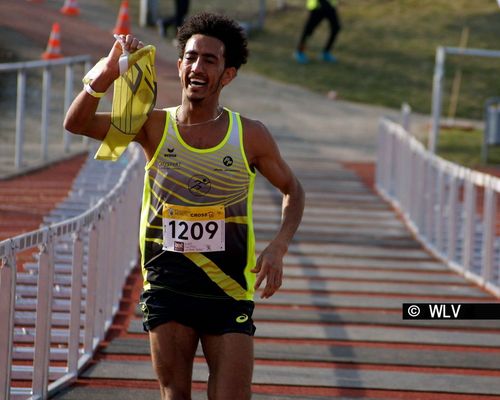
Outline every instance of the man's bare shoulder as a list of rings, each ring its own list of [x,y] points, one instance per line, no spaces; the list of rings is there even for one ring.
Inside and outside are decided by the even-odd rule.
[[[148,135],[152,132],[157,132],[158,130],[163,131],[164,126],[166,121],[166,115],[167,111],[164,109],[156,109],[156,108],[151,111],[145,123],[144,128],[147,131]]]
[[[164,121],[166,117],[167,109],[162,109],[156,108],[152,110],[149,116],[149,119],[154,121],[159,120],[161,121],[162,120]]]
[[[273,153],[277,150],[277,146],[269,130],[261,121],[245,117],[241,117],[243,132],[243,138],[245,150],[248,158],[251,164],[258,164],[258,159],[268,154]]]
[[[266,126],[260,120],[253,119],[246,117],[240,116],[242,124],[244,134],[252,137],[261,138],[265,136],[270,136],[270,133]]]
[[[166,115],[167,111],[164,109],[153,109],[149,115],[140,132],[136,137],[135,140],[141,144],[147,154],[148,158],[153,155],[162,138],[165,127],[166,119]]]

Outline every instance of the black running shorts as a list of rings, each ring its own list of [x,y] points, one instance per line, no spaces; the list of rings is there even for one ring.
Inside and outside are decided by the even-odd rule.
[[[255,329],[252,318],[255,303],[251,301],[228,299],[220,299],[204,298],[180,294],[166,289],[155,289],[146,291],[141,294],[140,306],[143,313],[143,326],[145,331],[149,331],[162,324],[170,321],[174,321],[193,328],[200,334],[242,333],[253,336]]]

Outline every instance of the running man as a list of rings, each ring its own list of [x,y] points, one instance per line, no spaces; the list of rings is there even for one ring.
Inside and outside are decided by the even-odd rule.
[[[280,154],[278,147],[267,128],[260,122],[243,117],[219,104],[220,92],[236,77],[238,69],[247,61],[247,42],[241,27],[229,18],[215,14],[202,13],[189,18],[178,32],[178,69],[182,91],[182,101],[179,106],[166,109],[154,109],[134,140],[142,146],[147,159],[141,218],[140,244],[144,285],[141,301],[144,329],[149,332],[153,365],[158,377],[163,399],[190,399],[193,363],[197,346],[200,341],[209,369],[208,398],[212,400],[237,400],[250,399],[253,367],[253,335],[255,331],[252,318],[254,291],[263,285],[261,298],[270,298],[282,285],[283,258],[301,220],[304,206],[304,193],[300,183]],[[119,76],[118,60],[123,50],[118,40],[108,55],[104,70],[76,98],[69,109],[65,121],[65,128],[74,133],[88,136],[103,141],[110,127],[110,113],[96,113],[100,97]],[[257,170],[283,193],[282,222],[275,236],[256,260],[252,216],[252,191]],[[129,35],[123,38],[125,51],[133,52],[144,46],[137,38]]]

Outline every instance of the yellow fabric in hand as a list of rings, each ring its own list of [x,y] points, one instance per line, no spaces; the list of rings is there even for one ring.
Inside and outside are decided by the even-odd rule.
[[[156,47],[148,45],[127,56],[128,70],[114,82],[114,88],[111,117],[111,126],[104,140],[96,153],[95,158],[101,160],[117,161],[128,145],[139,132],[155,105],[157,93],[157,83],[154,62]]]

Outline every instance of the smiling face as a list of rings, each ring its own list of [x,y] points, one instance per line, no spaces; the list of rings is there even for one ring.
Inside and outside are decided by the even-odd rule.
[[[195,34],[189,39],[186,44],[183,58],[178,60],[178,69],[183,91],[183,96],[186,96],[188,100],[195,102],[209,99],[213,99],[217,100],[221,90],[226,85],[236,76],[236,69],[232,67],[228,68],[225,67],[224,44],[216,38],[199,34]]]

